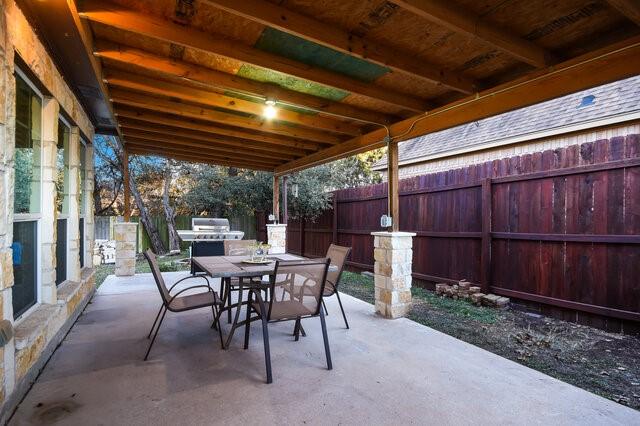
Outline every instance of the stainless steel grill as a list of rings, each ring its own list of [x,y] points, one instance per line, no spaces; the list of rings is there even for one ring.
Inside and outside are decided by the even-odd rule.
[[[240,231],[231,231],[228,219],[222,218],[192,218],[192,230],[181,230],[177,231],[183,241],[199,241],[203,240],[212,241],[219,241],[227,239],[242,239],[244,236],[244,232]]]

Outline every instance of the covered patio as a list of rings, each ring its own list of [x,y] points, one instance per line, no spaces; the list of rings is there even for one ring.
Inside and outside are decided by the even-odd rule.
[[[0,29],[8,33],[2,54],[4,109],[0,158],[1,206],[6,212],[0,223],[3,323],[1,417],[15,424],[96,424],[314,423],[561,424],[640,424],[639,413],[403,318],[411,310],[414,232],[401,232],[398,175],[398,144],[411,138],[488,117],[599,85],[640,74],[640,7],[635,1],[456,0],[326,1],[134,0],[6,0]],[[286,190],[280,191],[289,174],[385,146],[388,154],[386,210],[378,229],[365,231],[375,258],[375,305],[344,296],[352,330],[344,330],[335,299],[327,300],[329,335],[334,361],[334,371],[326,372],[318,320],[304,320],[307,336],[294,344],[290,322],[272,327],[273,385],[264,385],[261,329],[253,327],[254,343],[244,351],[237,335],[229,349],[222,351],[210,326],[210,309],[168,316],[149,361],[142,361],[149,328],[160,302],[151,274],[135,274],[137,224],[131,221],[130,155],[152,155],[183,161],[270,172],[273,178],[272,219],[266,230],[272,253],[287,253]],[[116,274],[95,290],[93,260],[84,258],[93,242],[93,172],[91,141],[95,134],[112,135],[121,143],[124,219],[116,228]],[[71,133],[68,171],[71,228],[67,240],[56,242],[53,169],[65,125]],[[33,209],[13,212],[18,147],[36,158],[23,187],[35,187]],[[22,286],[29,290],[29,310],[13,311],[21,289],[13,280],[23,263],[17,241],[20,220],[33,223],[33,233],[21,238],[34,246]],[[68,242],[73,258],[73,292],[57,287],[55,249]],[[491,216],[482,221],[480,287],[488,294],[491,286]],[[80,138],[86,146],[87,167],[81,166]],[[82,201],[86,206],[86,230],[80,218]],[[428,230],[437,237],[448,231]],[[182,275],[170,272],[173,282]]]
[[[93,424],[97,421],[110,424],[364,424],[633,424],[640,422],[640,413],[406,319],[391,322],[374,314],[372,306],[347,295],[343,296],[352,330],[345,330],[335,298],[327,299],[330,342],[334,355],[334,370],[326,372],[319,321],[315,319],[303,321],[308,336],[293,342],[291,323],[283,323],[270,330],[275,383],[265,386],[260,329],[252,328],[254,344],[243,351],[241,336],[237,336],[228,350],[221,350],[216,335],[209,327],[211,312],[205,309],[191,313],[168,315],[149,362],[141,361],[148,341],[144,338],[160,301],[151,273],[128,278],[109,277],[100,288],[17,410],[10,424]],[[175,281],[186,273],[166,273],[168,283]]]

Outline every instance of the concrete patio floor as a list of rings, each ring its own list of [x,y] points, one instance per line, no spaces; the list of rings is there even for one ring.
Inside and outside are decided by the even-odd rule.
[[[274,384],[265,384],[262,332],[257,323],[253,326],[249,351],[242,350],[242,333],[236,335],[229,351],[220,350],[217,334],[210,328],[211,311],[206,309],[179,314],[168,314],[148,362],[142,360],[148,342],[146,336],[161,301],[150,273],[128,278],[108,277],[52,358],[10,422],[15,425],[38,424],[108,425],[179,424],[188,425],[223,424],[499,424],[640,424],[640,413],[562,382],[406,319],[386,320],[375,315],[371,305],[345,295],[343,299],[352,329],[345,330],[335,298],[328,299],[328,325],[334,370],[326,370],[319,319],[302,321],[309,336],[296,343],[290,335],[294,323],[283,323],[270,326]],[[167,283],[175,281],[185,273],[167,273]]]

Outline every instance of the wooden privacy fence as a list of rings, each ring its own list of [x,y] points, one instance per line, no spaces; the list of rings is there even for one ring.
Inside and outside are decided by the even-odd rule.
[[[432,282],[445,282],[466,279],[480,283],[486,291],[544,305],[544,312],[616,330],[624,326],[639,329],[638,324],[626,321],[640,321],[640,135],[630,135],[488,162],[455,170],[425,175],[400,181],[400,229],[417,233],[413,248],[413,277]],[[373,239],[370,232],[380,230],[379,217],[386,212],[386,184],[336,191],[334,195],[334,209],[325,212],[315,222],[290,220],[288,228],[288,250],[310,256],[322,256],[331,242],[353,247],[350,265],[363,269],[373,269]]]

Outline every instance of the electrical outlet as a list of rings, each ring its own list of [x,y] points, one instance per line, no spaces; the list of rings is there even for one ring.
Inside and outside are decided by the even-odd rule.
[[[392,226],[393,221],[391,216],[383,215],[382,217],[381,215],[380,223],[382,228],[387,228]]]

